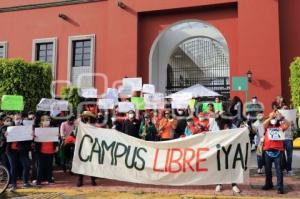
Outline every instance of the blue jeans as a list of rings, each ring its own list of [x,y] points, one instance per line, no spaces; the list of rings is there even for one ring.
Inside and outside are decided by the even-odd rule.
[[[291,140],[284,140],[284,146],[286,153],[286,157],[285,168],[287,171],[291,171],[292,169],[292,165],[293,149],[293,141]]]
[[[17,175],[18,161],[19,159],[23,169],[22,171],[22,175],[23,183],[26,184],[28,183],[29,177],[29,166],[30,168],[29,161],[29,153],[27,152],[19,152],[15,150],[12,150],[7,153],[8,158],[10,165],[11,183],[12,185],[16,187],[17,183]]]
[[[265,186],[270,187],[274,186],[273,185],[272,180],[272,164],[274,161],[275,166],[277,181],[277,189],[279,190],[283,190],[283,173],[281,163],[282,158],[282,154],[281,153],[276,157],[270,157],[266,152],[264,157],[265,159],[265,173],[266,177]]]

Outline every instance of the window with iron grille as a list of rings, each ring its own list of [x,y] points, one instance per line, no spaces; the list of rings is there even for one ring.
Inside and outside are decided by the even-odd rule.
[[[36,46],[36,61],[41,61],[46,62],[52,64],[53,64],[53,56],[54,52],[53,47],[53,42],[49,42],[45,43],[37,43]]]
[[[199,37],[197,38],[190,39],[182,43],[176,48],[171,57],[167,69],[167,80],[166,91],[168,94],[173,93],[196,84],[201,84],[206,87],[212,90],[217,92],[222,95],[226,98],[229,98],[230,89],[229,72],[230,68],[228,55],[222,46],[216,41],[209,38]]]
[[[72,67],[76,67],[89,66],[91,65],[91,40],[89,39],[85,40],[77,40],[73,41],[72,48],[73,46],[72,53]]]

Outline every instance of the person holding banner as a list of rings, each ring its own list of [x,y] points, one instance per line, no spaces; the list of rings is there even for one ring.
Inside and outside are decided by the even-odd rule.
[[[10,190],[11,192],[15,192],[17,187],[17,180],[18,176],[17,176],[19,169],[19,163],[21,163],[22,167],[23,188],[28,188],[32,186],[29,183],[29,171],[30,167],[29,154],[30,149],[31,151],[31,146],[32,140],[28,141],[24,141],[12,142],[7,143],[6,151],[8,158],[10,166],[11,182],[12,186]],[[16,126],[21,126],[22,122],[21,114],[16,114],[14,117]],[[9,125],[12,126],[14,125]]]
[[[54,184],[53,175],[53,159],[55,154],[58,150],[58,143],[56,142],[35,142],[35,146],[37,161],[37,178],[34,182],[35,186],[40,186],[43,180],[47,180],[48,185],[49,184]],[[50,116],[44,114],[41,118],[40,123],[40,127],[43,128],[47,128],[51,127],[50,122]]]
[[[284,132],[289,128],[290,124],[278,111],[274,111],[270,113],[269,118],[265,120],[264,125],[265,130],[264,137],[264,141],[263,148],[265,155],[265,184],[262,188],[264,190],[268,190],[273,188],[272,177],[272,164],[274,161],[276,171],[277,181],[277,190],[278,194],[284,194],[283,172],[281,163],[282,161],[282,157],[284,149]]]
[[[195,125],[193,121],[193,117],[188,117],[186,120],[187,125],[185,129],[184,135],[187,136],[189,136],[200,133],[200,131],[199,127]]]
[[[125,120],[123,125],[122,132],[126,134],[134,137],[139,138],[139,135],[138,135],[140,127],[140,122],[137,118],[136,120],[136,115],[134,111],[132,110],[131,109],[128,113],[128,118]]]
[[[141,139],[148,141],[157,141],[157,131],[154,125],[151,121],[150,115],[146,114],[145,113],[143,121],[141,123],[139,131],[139,135]]]
[[[94,114],[90,111],[84,111],[81,116],[81,121],[86,124],[93,126],[95,126],[96,120],[96,115]],[[83,178],[84,176],[79,174],[78,177],[77,183],[77,187],[81,187],[83,184]],[[96,182],[96,178],[91,176],[91,184],[92,186],[96,186],[97,185]],[[77,130],[78,129],[74,130],[77,131]],[[75,135],[77,134],[76,132]]]
[[[166,110],[164,114],[164,118],[161,119],[158,131],[159,133],[160,139],[161,141],[165,141],[173,139],[173,133],[176,128],[177,124],[177,120],[173,119],[171,114],[169,110]]]
[[[216,117],[217,128],[216,130],[218,130],[233,129],[238,128],[233,124],[232,115],[229,113],[223,112],[217,119]],[[236,183],[232,183],[232,191],[235,193],[240,193],[241,191],[237,185]],[[223,188],[221,184],[218,184],[215,189],[216,192],[221,192],[222,188]]]

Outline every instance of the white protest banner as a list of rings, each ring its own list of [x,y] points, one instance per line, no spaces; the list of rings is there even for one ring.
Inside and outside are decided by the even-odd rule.
[[[136,78],[123,78],[123,81],[122,79],[123,86],[127,87],[131,87],[132,91],[141,91],[142,89],[142,78],[138,78],[140,77]]]
[[[22,122],[24,126],[33,126],[34,122],[34,120],[23,120]]]
[[[108,88],[104,97],[106,99],[111,99],[115,102],[113,103],[118,103],[118,90],[114,88]]]
[[[239,183],[248,183],[249,175],[250,146],[247,128],[233,129],[203,134],[199,134],[180,139],[162,142],[150,142],[135,138],[111,129],[102,129],[86,124],[80,123],[76,140],[75,149],[72,168],[72,172],[79,174],[135,183],[162,185],[172,185],[176,186],[224,184]]]
[[[33,133],[32,126],[11,126],[7,128],[7,134],[8,132],[7,138],[7,142],[11,142],[26,141],[33,140]]]
[[[55,127],[50,127],[48,128],[35,128],[35,137],[34,141],[37,142],[56,142],[60,141],[58,139],[59,133],[59,129]]]
[[[118,105],[118,112],[122,113],[126,113],[131,110],[135,110],[135,105],[133,103],[129,102],[119,102]]]
[[[82,97],[87,98],[97,98],[97,89],[95,88],[82,88],[80,93]]]
[[[145,93],[154,94],[155,92],[155,86],[152,84],[143,84],[143,87],[142,92]]]
[[[115,104],[113,99],[99,99],[97,104],[99,109],[113,109]]]
[[[297,111],[296,109],[293,109],[289,110],[279,110],[279,111],[285,118],[286,119],[290,122],[292,121],[294,124],[294,125],[298,124],[296,122],[297,115]]]

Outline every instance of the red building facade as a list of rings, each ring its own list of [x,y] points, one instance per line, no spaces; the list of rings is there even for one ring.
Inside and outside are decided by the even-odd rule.
[[[2,49],[2,57],[14,58],[19,57],[28,61],[37,60],[43,60],[51,62],[54,68],[54,77],[59,83],[57,90],[68,81],[73,82],[78,79],[78,74],[87,73],[97,73],[95,77],[85,77],[83,82],[96,87],[101,92],[107,87],[111,87],[124,77],[143,77],[144,83],[151,82],[150,75],[150,53],[154,43],[158,36],[174,24],[187,20],[196,20],[203,21],[213,26],[221,32],[227,42],[229,54],[230,77],[237,76],[245,76],[249,69],[253,74],[253,81],[249,85],[249,96],[255,95],[269,107],[274,97],[281,94],[289,99],[289,88],[288,84],[289,66],[294,57],[300,54],[300,27],[298,23],[297,11],[300,7],[300,1],[296,0],[166,0],[76,0],[72,1],[56,0],[1,0],[0,5],[0,49]],[[239,95],[244,99],[243,94],[231,91],[231,96]],[[88,64],[88,68],[73,67]]]

